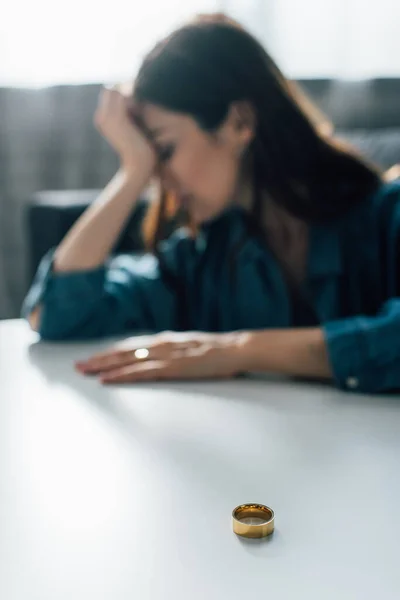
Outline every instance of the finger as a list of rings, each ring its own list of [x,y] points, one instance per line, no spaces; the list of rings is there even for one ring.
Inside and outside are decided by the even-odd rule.
[[[102,370],[106,370],[111,368],[128,364],[134,360],[133,353],[127,350],[112,350],[100,355],[94,356],[85,361],[78,361],[75,365],[77,370],[88,374],[100,372]]]
[[[113,91],[118,89],[120,84],[118,82],[116,83],[108,83],[104,85],[104,89],[111,91]]]
[[[110,98],[112,89],[112,86],[106,85],[100,90],[100,91],[98,99],[99,103],[99,104],[103,105],[107,104]]]
[[[133,82],[132,82],[126,81],[128,82],[119,82],[112,84],[106,84],[104,87],[109,90],[118,92],[120,94],[125,97],[129,97],[132,93],[133,87]]]
[[[132,347],[132,342],[129,348],[118,347],[96,355],[84,361],[78,361],[75,365],[78,371],[88,374],[96,374],[103,370],[108,370],[117,367],[121,367],[147,359],[148,356],[136,355],[136,352],[144,348],[147,350],[146,346],[139,344]],[[160,354],[168,355],[167,348],[163,342],[150,344],[151,354],[154,361],[155,355],[160,358]],[[138,341],[143,340],[139,336]]]
[[[142,348],[148,349],[150,353],[150,359],[155,360],[163,360],[182,357],[189,351],[198,347],[198,342],[179,338],[173,342],[166,341],[163,337],[154,335],[152,336],[138,336],[135,338],[130,338],[125,347],[123,343],[95,355],[86,360],[76,361],[75,366],[78,371],[87,374],[94,374],[114,368],[125,366],[144,359],[140,356],[135,356],[135,352]]]
[[[123,383],[175,380],[176,381],[214,379],[224,379],[231,378],[233,374],[229,371],[224,369],[220,371],[213,366],[205,366],[203,359],[196,354],[192,354],[184,357],[171,356],[167,359],[161,360],[152,360],[140,362],[123,367],[114,369],[99,374],[100,380],[102,384]]]
[[[132,117],[140,122],[141,117],[141,113],[139,107],[133,100],[131,96],[126,98],[126,104],[129,112]]]
[[[131,97],[127,97],[125,100],[125,108],[128,116],[132,121],[139,129],[143,135],[147,138],[147,137],[141,114],[138,108],[133,102]]]
[[[172,373],[168,361],[151,361],[134,364],[99,374],[100,381],[104,384],[137,382],[142,381],[151,381],[168,379],[172,377]]]

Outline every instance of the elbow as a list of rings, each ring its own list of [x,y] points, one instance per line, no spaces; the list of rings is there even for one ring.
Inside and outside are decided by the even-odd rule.
[[[43,306],[41,305],[36,307],[30,312],[24,315],[33,332],[39,333],[41,340],[46,341],[65,341],[77,338],[75,329],[66,318],[53,318],[50,314],[50,318]]]
[[[32,330],[39,333],[40,325],[40,321],[41,307],[39,306],[35,308],[34,308],[30,314],[26,317],[29,324]]]
[[[35,329],[40,336],[41,340],[50,342],[79,341],[91,340],[104,337],[113,333],[106,325],[107,321],[103,319],[101,314],[96,311],[83,310],[83,312],[67,310],[54,310],[54,307],[48,307],[42,310],[41,317],[36,323],[34,319],[33,325],[38,326]]]
[[[121,324],[117,313],[114,319],[114,307],[105,302],[103,297],[88,302],[83,298],[72,301],[66,298],[53,298],[43,300],[39,303],[27,302],[23,305],[22,315],[28,322],[32,330],[39,334],[41,340],[52,342],[92,340],[119,333]]]

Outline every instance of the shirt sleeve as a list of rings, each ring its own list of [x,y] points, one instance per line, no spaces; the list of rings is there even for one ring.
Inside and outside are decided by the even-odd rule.
[[[176,294],[163,276],[158,262],[155,257],[148,255],[137,257],[130,255],[122,255],[113,259],[107,264],[93,270],[62,273],[53,273],[53,250],[48,253],[41,262],[35,279],[23,305],[22,314],[26,318],[37,305],[41,305],[39,333],[43,340],[79,340],[118,335],[129,332],[158,331],[174,329],[176,324]]]
[[[400,299],[394,299],[386,303],[379,315],[372,317],[354,317],[328,323],[324,325],[325,338],[335,380],[339,387],[346,389],[368,393],[377,393],[387,391],[400,390]]]
[[[339,387],[367,393],[375,393],[400,390],[400,254],[400,182],[386,186],[380,198],[376,221],[382,224],[385,261],[385,274],[390,297],[376,316],[357,316],[331,322],[323,326],[326,342],[335,380]]]

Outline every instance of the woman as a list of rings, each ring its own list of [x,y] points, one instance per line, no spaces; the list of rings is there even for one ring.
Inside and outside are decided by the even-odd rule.
[[[94,122],[119,155],[121,169],[52,255],[45,258],[23,308],[32,326],[46,340],[80,339],[143,331],[161,332],[146,339],[131,337],[125,344],[77,364],[79,372],[97,375],[103,383],[185,378],[230,377],[243,372],[273,372],[293,376],[330,379],[343,389],[376,392],[400,388],[400,284],[398,256],[400,224],[400,183],[385,183],[379,171],[333,140],[315,123],[314,114],[257,41],[233,23],[216,15],[182,27],[156,46],[144,61],[128,99],[115,89],[103,91]],[[155,257],[111,262],[106,261],[142,190],[156,177],[162,192],[149,213],[145,231]],[[186,225],[165,241],[161,240],[165,224],[175,206]]]

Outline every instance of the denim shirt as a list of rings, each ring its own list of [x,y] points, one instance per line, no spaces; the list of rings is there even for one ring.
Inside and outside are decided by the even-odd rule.
[[[23,306],[23,313],[26,317],[39,302],[42,306],[39,335],[46,340],[78,340],[147,331],[187,329],[218,332],[302,326],[298,319],[294,322],[295,302],[279,265],[265,243],[248,232],[246,215],[240,208],[232,208],[202,230],[195,239],[182,229],[161,245],[161,262],[149,255],[142,256],[120,255],[95,270],[57,274],[52,272],[52,251],[43,260]],[[339,388],[376,392],[400,389],[400,181],[382,185],[378,191],[339,220],[331,224],[310,226],[307,272],[302,295],[324,333],[334,377]]]

